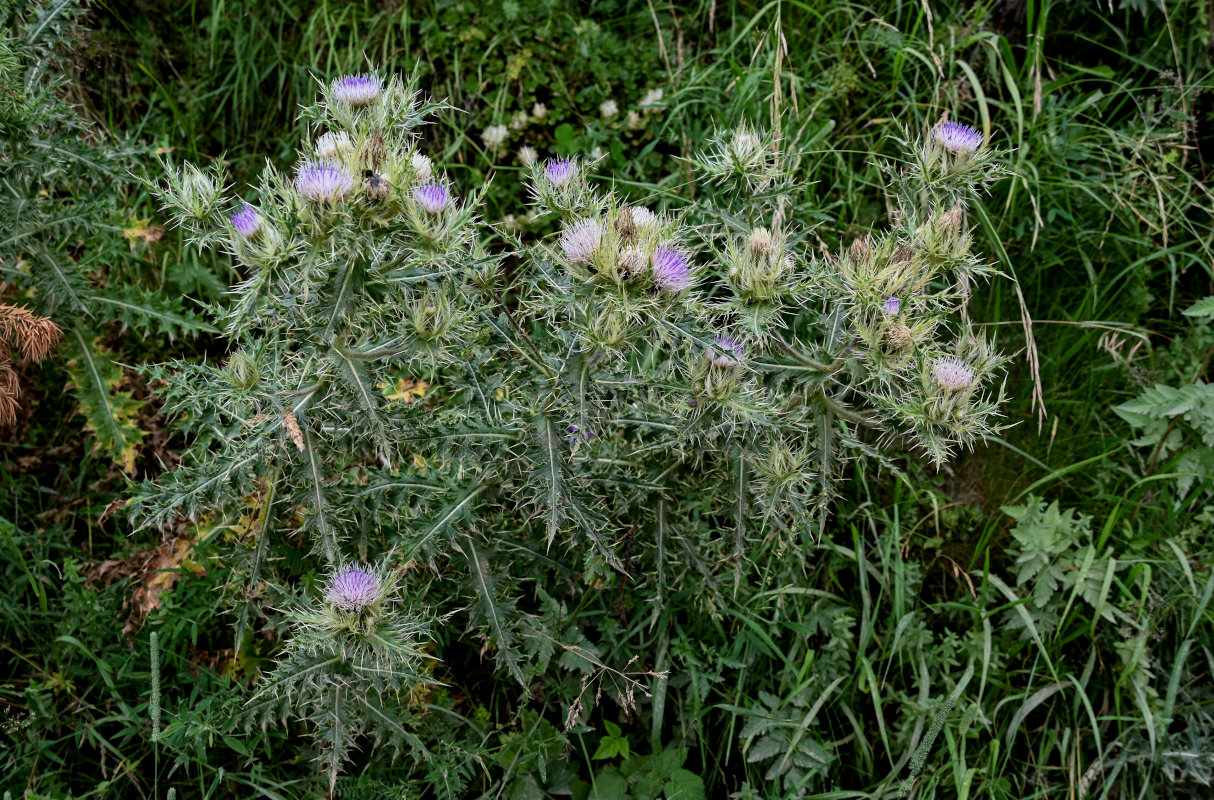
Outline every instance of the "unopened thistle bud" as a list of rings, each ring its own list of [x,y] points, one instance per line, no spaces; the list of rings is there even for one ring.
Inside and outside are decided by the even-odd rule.
[[[619,210],[615,223],[615,229],[621,240],[627,241],[635,236],[637,231],[637,227],[632,213],[628,207],[624,207]]]
[[[250,205],[246,203],[241,210],[231,216],[231,222],[233,227],[240,236],[246,240],[251,239],[257,235],[261,228],[260,218],[256,210]]]
[[[933,132],[933,137],[936,144],[945,150],[956,155],[968,156],[976,152],[983,144],[982,134],[972,127],[967,125],[955,122],[945,122],[936,126]]]
[[[938,229],[941,234],[948,237],[954,236],[960,231],[962,224],[964,215],[960,206],[956,206],[941,216],[938,222]]]
[[[452,197],[445,187],[432,183],[427,183],[417,187],[414,191],[414,199],[417,205],[428,214],[437,215],[447,210],[452,205]]]
[[[974,381],[974,372],[970,367],[959,360],[951,357],[941,357],[934,361],[932,367],[932,377],[937,387],[950,393],[957,393],[970,388]]]
[[[871,252],[865,236],[859,236],[852,243],[849,250],[849,255],[852,262],[858,265],[862,265],[867,263],[871,257]]]
[[[887,341],[889,346],[892,350],[899,351],[906,349],[912,344],[912,330],[907,326],[898,324],[891,326],[887,334]]]
[[[369,136],[364,146],[364,161],[371,170],[378,171],[386,155],[387,151],[386,141],[382,133],[378,131],[374,131]]]
[[[666,292],[673,294],[678,294],[689,288],[691,281],[691,266],[689,260],[681,252],[666,246],[660,246],[655,249],[652,259],[652,276],[655,283]]]
[[[260,371],[254,359],[245,352],[238,351],[229,358],[222,371],[224,378],[233,387],[247,391],[255,387],[260,380]]]
[[[902,245],[893,253],[890,263],[895,265],[908,263],[912,260],[913,254],[913,249],[908,245]]]
[[[368,105],[378,98],[381,88],[381,82],[378,77],[364,74],[340,77],[331,84],[330,95],[333,100],[352,107],[360,107]]]
[[[573,264],[589,264],[593,259],[601,244],[603,229],[601,224],[598,220],[588,218],[577,221],[563,231],[559,240],[560,246],[569,262]]]
[[[348,134],[344,131],[326,132],[316,141],[316,153],[320,158],[330,161],[337,160],[349,154],[353,148],[352,142]]]
[[[301,166],[295,181],[295,188],[302,197],[314,203],[326,204],[344,199],[354,187],[354,179],[341,168],[321,162],[308,162]]]

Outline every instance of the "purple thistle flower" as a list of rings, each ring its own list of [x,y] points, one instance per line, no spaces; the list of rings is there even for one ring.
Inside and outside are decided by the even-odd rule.
[[[250,239],[258,233],[261,225],[259,216],[256,210],[250,205],[246,203],[241,210],[231,216],[231,222],[233,227],[240,236],[246,239]]]
[[[902,302],[899,298],[891,296],[886,298],[882,307],[883,313],[888,316],[892,316],[898,314],[902,306]]]
[[[330,93],[333,99],[354,107],[365,106],[376,100],[379,95],[381,87],[380,79],[374,76],[363,74],[339,77],[331,85]]]
[[[977,151],[983,145],[983,138],[981,133],[971,126],[955,122],[945,122],[936,126],[933,132],[935,142],[941,147],[951,153],[969,155]]]
[[[566,441],[571,444],[575,443],[578,437],[579,433],[584,440],[588,441],[595,437],[591,431],[581,431],[578,425],[569,425],[566,431],[567,435],[565,437]]]
[[[438,215],[450,207],[452,202],[451,195],[444,186],[432,183],[427,183],[417,187],[414,191],[414,201],[426,212],[433,215]]]
[[[340,568],[331,578],[325,594],[325,600],[343,611],[353,612],[366,608],[379,599],[381,590],[381,579],[369,568],[358,565],[351,565]]]
[[[743,357],[743,353],[740,343],[726,336],[718,336],[713,338],[713,342],[721,352],[713,354],[712,359],[713,364],[722,368],[733,368],[739,366]]]
[[[956,393],[970,388],[973,384],[975,376],[973,370],[960,360],[953,357],[942,357],[935,360],[932,367],[932,376],[937,387],[951,393]]]
[[[547,179],[552,186],[559,188],[568,184],[577,173],[577,165],[569,159],[562,158],[549,161],[546,167],[546,175]]]
[[[354,188],[354,179],[341,168],[322,162],[307,162],[301,166],[295,180],[296,191],[307,200],[317,203],[327,203],[343,199]]]
[[[691,282],[691,266],[688,260],[681,252],[668,247],[660,246],[655,249],[652,259],[652,275],[656,284],[669,293],[677,294],[687,289]]]

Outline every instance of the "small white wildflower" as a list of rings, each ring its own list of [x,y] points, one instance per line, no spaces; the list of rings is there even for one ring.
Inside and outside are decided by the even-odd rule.
[[[627,114],[625,120],[625,125],[628,130],[634,131],[639,130],[644,127],[644,121],[640,114],[633,110],[630,110]]]
[[[629,208],[634,223],[639,231],[643,231],[652,229],[657,225],[658,221],[657,216],[650,210],[646,208],[633,206]]]
[[[503,125],[495,125],[487,128],[482,132],[481,137],[486,147],[492,150],[497,148],[505,142],[509,134],[508,128]]]
[[[512,131],[520,131],[529,123],[529,118],[525,111],[518,111],[512,116],[509,127]]]
[[[529,167],[536,163],[538,159],[538,153],[532,146],[522,146],[518,152],[518,159],[523,165]]]
[[[603,158],[605,154],[602,148],[597,146],[590,152],[589,157],[591,161],[597,161]]]
[[[640,106],[647,111],[652,111],[661,107],[664,95],[664,90],[659,88],[649,90],[642,100]]]
[[[543,103],[536,102],[533,106],[531,112],[531,117],[538,121],[543,120],[547,115],[548,111],[546,107]]]
[[[609,99],[600,104],[600,110],[601,116],[605,119],[610,119],[615,117],[619,112],[619,108],[617,102],[613,99]]]

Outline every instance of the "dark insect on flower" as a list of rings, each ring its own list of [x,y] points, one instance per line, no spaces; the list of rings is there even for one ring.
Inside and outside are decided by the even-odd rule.
[[[373,201],[379,201],[384,199],[388,196],[390,189],[387,179],[371,170],[367,170],[363,173],[366,184],[366,195]]]

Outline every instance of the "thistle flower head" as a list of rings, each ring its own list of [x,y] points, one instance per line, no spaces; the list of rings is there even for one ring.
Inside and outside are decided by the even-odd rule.
[[[547,164],[545,170],[545,177],[552,186],[558,188],[565,186],[576,176],[578,167],[574,161],[564,158],[550,160]]]
[[[770,231],[764,227],[757,227],[752,230],[748,238],[748,244],[752,252],[756,257],[765,258],[773,252],[774,246],[774,238]]]
[[[427,156],[415,151],[411,157],[411,166],[418,180],[423,182],[427,182],[432,178],[433,172],[433,161]]]
[[[933,132],[934,141],[943,149],[953,154],[968,155],[973,154],[982,146],[983,138],[981,133],[971,126],[955,122],[944,122],[936,126]]]
[[[647,208],[634,206],[629,208],[632,220],[638,230],[644,231],[653,229],[657,223],[657,216]]]
[[[739,366],[743,357],[743,353],[740,343],[727,336],[714,336],[713,343],[720,352],[712,353],[712,362],[715,366],[723,368],[733,368]]]
[[[414,188],[414,199],[418,206],[431,215],[437,215],[448,209],[452,203],[451,195],[446,188],[441,185],[433,183],[426,183]]]
[[[307,162],[300,167],[295,182],[295,186],[300,195],[311,202],[320,203],[328,203],[343,199],[354,187],[354,179],[341,168],[324,162]]]
[[[351,152],[353,148],[350,136],[345,131],[330,131],[319,137],[316,143],[316,152],[323,160],[335,160]]]
[[[382,586],[380,577],[368,567],[357,565],[349,565],[339,568],[330,579],[325,594],[325,600],[342,611],[355,612],[364,609],[376,602],[380,597]]]
[[[652,274],[654,282],[662,289],[672,294],[677,294],[687,289],[691,283],[691,266],[686,256],[676,250],[666,246],[660,246],[655,249],[652,258]]]
[[[340,77],[333,81],[330,88],[330,96],[335,100],[353,107],[365,106],[373,102],[378,98],[381,88],[381,80],[375,76],[363,74]]]
[[[974,371],[967,365],[954,357],[941,357],[934,361],[932,367],[932,377],[937,387],[951,393],[961,392],[971,387],[974,382]]]
[[[630,276],[640,275],[644,270],[646,266],[646,259],[643,253],[637,248],[630,247],[622,251],[619,258],[619,265],[623,272]]]
[[[892,316],[898,314],[902,306],[902,301],[897,297],[890,296],[886,298],[882,306],[882,310],[885,315]]]
[[[242,208],[231,216],[231,222],[233,227],[239,235],[245,239],[252,239],[259,231],[261,226],[259,214],[252,206],[246,203]]]
[[[563,231],[560,237],[559,243],[567,259],[574,264],[587,264],[591,262],[601,243],[603,232],[602,225],[597,219],[586,218],[577,221]]]
[[[904,350],[912,344],[913,338],[913,332],[908,326],[896,324],[889,329],[887,336],[887,341],[890,348],[896,351]]]

